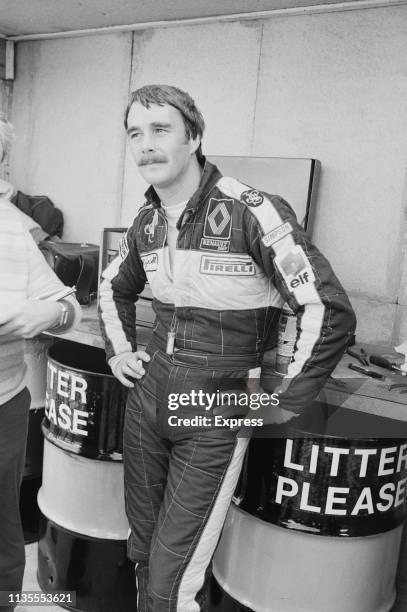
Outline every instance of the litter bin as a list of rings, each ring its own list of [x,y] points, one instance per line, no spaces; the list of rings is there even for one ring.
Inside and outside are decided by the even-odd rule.
[[[213,611],[232,612],[250,610],[260,612],[389,612],[395,598],[395,578],[402,527],[406,512],[407,464],[407,434],[390,420],[354,411],[334,408],[325,410],[322,431],[320,418],[311,423],[298,417],[295,424],[288,424],[284,437],[252,438],[241,477],[240,487],[230,508],[214,559]]]
[[[43,481],[38,496],[38,503],[42,514],[40,538],[38,548],[38,581],[42,589],[49,591],[76,591],[76,605],[72,609],[88,612],[133,612],[136,605],[136,584],[133,565],[126,558],[126,542],[129,529],[124,507],[122,445],[122,435],[125,401],[125,390],[111,374],[105,360],[105,352],[97,348],[61,340],[49,349],[47,368],[47,388],[43,426],[44,448]]]

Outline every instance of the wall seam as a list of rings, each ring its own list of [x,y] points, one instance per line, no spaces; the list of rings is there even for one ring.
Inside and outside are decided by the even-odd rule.
[[[11,122],[12,109],[13,91],[14,82],[9,80],[0,79],[0,112],[4,113],[5,117]],[[10,152],[6,157],[4,163],[0,167],[0,177],[7,181],[11,180],[10,179]]]
[[[261,66],[262,52],[263,44],[264,26],[264,22],[262,22],[261,27],[260,39],[259,48],[259,53],[257,69],[256,88],[255,92],[254,107],[253,117],[252,124],[252,131],[250,148],[251,154],[253,154],[253,150],[255,139],[255,131],[257,111],[258,94],[260,77]]]
[[[397,273],[397,285],[396,308],[392,332],[392,346],[406,340],[400,337],[401,327],[401,310],[405,304],[399,303],[402,296],[402,285],[404,276],[404,272],[407,265],[407,174],[405,173],[404,185],[402,195],[402,203],[400,217],[399,248],[399,262]]]
[[[124,142],[122,149],[121,164],[122,164],[121,171],[120,199],[120,203],[116,215],[116,226],[122,226],[122,217],[124,202],[124,188],[126,165],[127,140],[125,137]],[[131,36],[130,55],[130,59],[129,74],[127,86],[127,99],[129,99],[131,89],[131,85],[133,76],[134,54],[135,38],[135,32],[133,31]]]

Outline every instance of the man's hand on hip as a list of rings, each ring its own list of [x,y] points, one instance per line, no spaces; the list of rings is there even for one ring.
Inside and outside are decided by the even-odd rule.
[[[150,361],[150,356],[144,351],[139,351],[133,352],[129,351],[113,357],[109,360],[109,364],[115,377],[125,386],[129,388],[134,387],[134,383],[129,378],[141,379],[145,373],[143,366],[143,361],[148,362]]]

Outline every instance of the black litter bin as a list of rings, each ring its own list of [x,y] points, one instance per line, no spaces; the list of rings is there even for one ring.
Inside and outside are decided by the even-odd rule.
[[[128,524],[124,508],[122,446],[123,419],[126,395],[125,390],[112,375],[105,361],[104,350],[65,341],[54,344],[49,351],[47,369],[47,392],[43,425],[44,447],[43,481],[38,497],[38,503],[42,514],[41,533],[38,549],[38,578],[41,588],[47,591],[76,591],[76,603],[65,607],[86,612],[133,612],[136,605],[136,586],[133,565],[126,559],[126,543],[128,532]]]
[[[214,581],[212,595],[212,611],[233,612],[251,610],[258,612],[344,612],[389,612],[395,597],[395,577],[403,522],[406,516],[407,466],[406,424],[339,407],[320,406],[322,412],[315,419],[315,412],[298,417],[284,427],[271,428],[269,437],[253,438],[250,442],[238,489],[228,514],[213,564]]]

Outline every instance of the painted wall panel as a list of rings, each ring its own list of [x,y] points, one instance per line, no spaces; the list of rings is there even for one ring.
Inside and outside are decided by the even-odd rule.
[[[266,21],[264,27],[255,126],[254,153],[258,155],[312,157],[319,158],[323,164],[314,235],[314,239],[331,261],[348,290],[354,293],[394,301],[398,290],[397,269],[400,265],[399,227],[407,150],[407,104],[407,53],[407,6],[302,16]]]
[[[122,127],[122,114],[127,98],[131,53],[131,33],[104,36],[22,43],[18,44],[17,79],[15,84],[13,117],[18,137],[14,148],[12,180],[16,187],[30,194],[46,194],[63,210],[65,218],[64,240],[86,240],[100,243],[101,228],[119,223],[123,168],[124,138]]]

